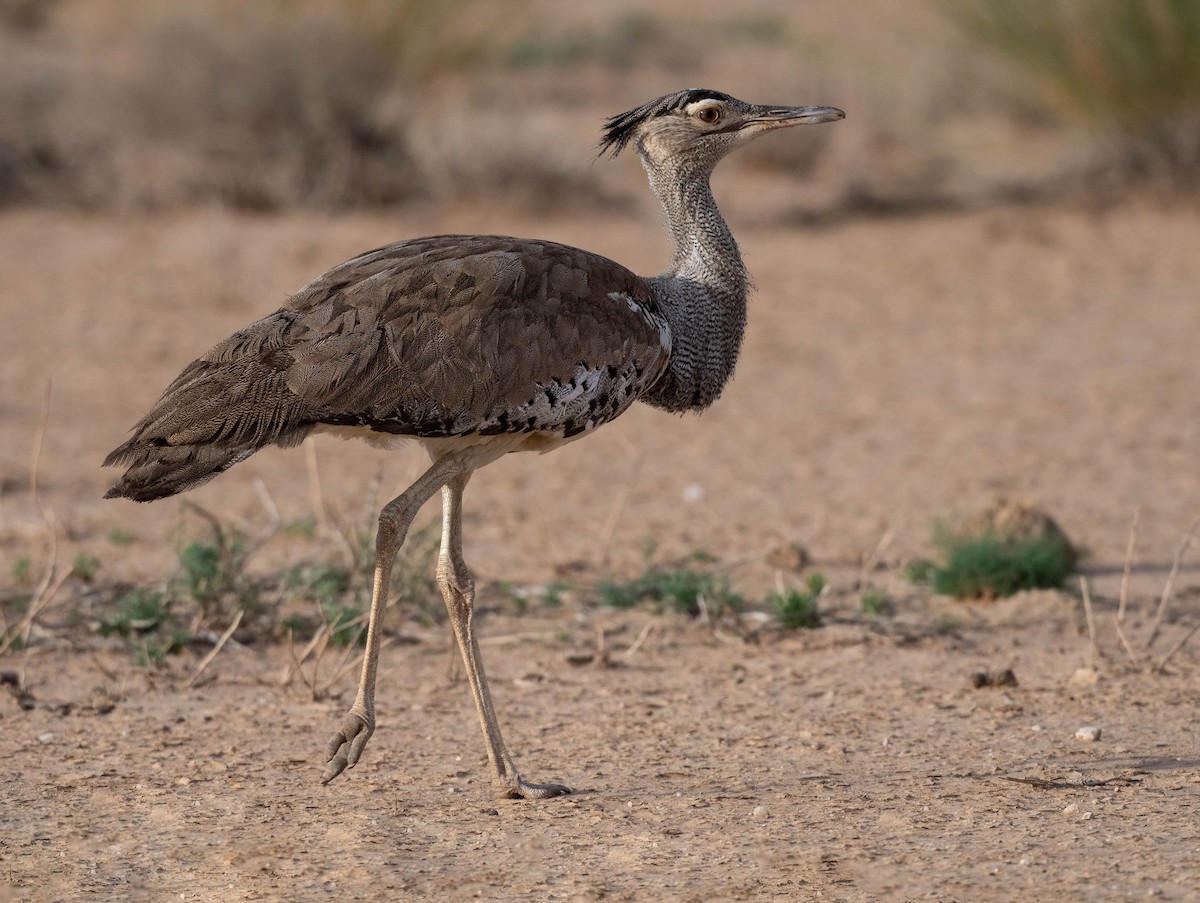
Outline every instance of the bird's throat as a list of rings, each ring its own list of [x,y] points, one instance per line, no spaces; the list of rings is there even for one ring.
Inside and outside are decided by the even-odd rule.
[[[744,334],[748,280],[738,247],[718,209],[710,187],[711,165],[697,170],[657,166],[643,156],[652,189],[660,199],[676,249],[670,267],[661,276],[648,280],[655,290],[671,330],[672,350],[667,372],[641,400],[671,411],[702,410],[714,402],[732,375]]]

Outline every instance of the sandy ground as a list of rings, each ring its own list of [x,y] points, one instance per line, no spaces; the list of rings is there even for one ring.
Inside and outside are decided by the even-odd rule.
[[[467,556],[484,586],[568,578],[577,586],[562,607],[520,613],[499,597],[481,598],[480,629],[508,744],[530,778],[565,781],[579,792],[544,804],[493,800],[468,690],[448,675],[445,628],[407,622],[382,659],[378,728],[361,765],[327,788],[317,784],[325,739],[354,695],[349,673],[316,702],[302,680],[281,683],[289,648],[265,641],[221,651],[198,688],[185,685],[206,648],[189,649],[159,669],[139,669],[126,649],[64,626],[88,593],[68,580],[26,649],[0,659],[26,689],[0,694],[0,899],[712,900],[725,899],[940,900],[1200,899],[1200,639],[1155,668],[1200,619],[1200,574],[1185,554],[1159,639],[1146,650],[1151,621],[1181,538],[1200,510],[1200,393],[1196,392],[1200,223],[1194,209],[1009,210],[794,230],[753,217],[751,200],[717,182],[757,285],[742,363],[725,397],[699,420],[637,408],[595,436],[547,457],[511,456],[475,478],[467,495]],[[101,502],[109,478],[97,465],[184,363],[347,255],[395,238],[444,231],[498,231],[555,238],[606,253],[642,272],[658,271],[669,252],[650,207],[627,216],[552,221],[470,210],[352,218],[241,218],[214,212],[137,220],[13,212],[0,217],[0,582],[25,555],[39,575],[48,557],[44,526],[29,499],[29,459],[51,378],[54,382],[38,473],[39,498],[57,522],[60,562],[83,550],[102,559],[101,580],[156,585],[173,573],[182,505]],[[933,522],[974,511],[999,494],[1040,502],[1085,550],[1099,649],[1091,651],[1077,599],[1065,593],[1032,593],[991,605],[943,600],[903,581],[902,564],[931,552]],[[662,561],[702,548],[727,563],[740,590],[756,598],[781,579],[765,556],[777,543],[802,542],[831,583],[824,628],[793,635],[765,625],[750,643],[673,615],[597,610],[585,588],[600,575],[637,575],[651,538]],[[191,496],[248,531],[267,522],[258,479],[286,522],[313,515],[304,453],[267,450]],[[363,507],[382,466],[382,495],[417,473],[419,456],[327,441],[316,446],[325,498]],[[1131,517],[1141,508],[1124,649],[1113,627]],[[894,598],[895,614],[872,618],[859,612],[863,559],[876,557],[865,579]],[[605,631],[614,667],[576,666],[567,659],[593,648],[597,628]],[[1013,668],[1017,686],[972,689],[972,672]],[[308,551],[279,539],[256,566],[278,568]],[[1073,739],[1083,724],[1102,727],[1098,743]]]

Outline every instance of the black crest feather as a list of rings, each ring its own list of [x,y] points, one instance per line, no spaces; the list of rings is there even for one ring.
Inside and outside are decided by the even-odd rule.
[[[606,120],[604,135],[600,143],[600,156],[609,151],[614,158],[625,148],[634,135],[640,125],[651,119],[682,109],[691,104],[705,99],[734,100],[729,95],[714,90],[693,88],[683,90],[658,98],[629,111],[614,116]]]

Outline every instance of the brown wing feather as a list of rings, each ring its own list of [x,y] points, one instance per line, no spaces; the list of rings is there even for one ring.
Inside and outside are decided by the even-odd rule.
[[[570,435],[615,417],[664,370],[668,354],[654,297],[641,279],[610,260],[559,244],[501,237],[440,236],[393,244],[359,256],[327,272],[297,293],[282,309],[226,339],[182,372],[125,442],[104,463],[132,465],[109,494],[145,499],[162,497],[199,484],[267,444],[294,445],[318,424],[359,425],[384,432],[422,437],[538,430]]]

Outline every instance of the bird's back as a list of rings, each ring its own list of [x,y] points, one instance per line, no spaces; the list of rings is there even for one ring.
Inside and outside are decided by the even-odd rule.
[[[386,434],[424,438],[525,433],[568,439],[617,416],[661,375],[670,354],[670,333],[646,282],[611,260],[557,243],[503,237],[449,235],[399,242],[355,257],[309,283],[276,312],[234,334],[184,369],[125,442],[104,463],[131,465],[109,494],[149,501],[196,486],[268,444],[294,445],[318,427],[356,427]]]

